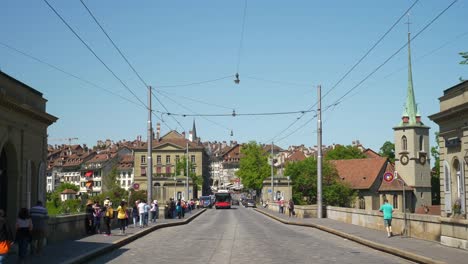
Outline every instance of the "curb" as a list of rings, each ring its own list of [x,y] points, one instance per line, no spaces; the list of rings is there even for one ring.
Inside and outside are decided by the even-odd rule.
[[[177,222],[171,223],[165,223],[156,225],[150,227],[130,236],[120,239],[102,247],[88,252],[79,256],[73,258],[63,263],[65,264],[75,264],[84,263],[104,254],[119,248],[134,241],[135,240],[144,236],[158,229],[176,226],[183,225],[190,223],[192,220],[196,218],[201,214],[207,210],[202,208],[202,210],[193,215],[185,220]]]
[[[426,257],[395,248],[382,244],[359,237],[354,235],[349,234],[324,226],[316,224],[310,223],[302,223],[291,221],[287,221],[280,218],[276,216],[261,210],[255,208],[255,212],[256,211],[276,220],[284,224],[311,227],[333,234],[347,239],[369,247],[393,255],[412,261],[417,263],[432,264],[444,264],[445,262],[436,260]]]

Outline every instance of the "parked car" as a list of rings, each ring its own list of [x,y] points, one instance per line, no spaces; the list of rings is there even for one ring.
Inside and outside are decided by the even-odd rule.
[[[232,205],[239,205],[239,200],[237,199],[233,199],[232,201]]]
[[[245,203],[244,205],[247,209],[247,207],[251,207],[255,208],[256,206],[255,200],[251,199],[247,199],[246,201],[245,199]]]

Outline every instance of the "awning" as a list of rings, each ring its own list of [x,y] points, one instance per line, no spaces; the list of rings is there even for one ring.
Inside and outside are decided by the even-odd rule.
[[[90,181],[86,182],[86,187],[89,188],[93,187],[93,181]]]
[[[85,173],[85,177],[91,177],[93,175],[93,171],[88,171]]]

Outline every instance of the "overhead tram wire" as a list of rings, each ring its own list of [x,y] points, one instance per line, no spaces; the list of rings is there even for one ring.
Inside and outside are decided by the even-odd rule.
[[[0,41],[0,45],[4,46],[4,47],[13,51],[19,54],[36,61],[62,73],[83,82],[88,84],[94,87],[102,90],[109,93],[110,94],[120,98],[133,104],[144,109],[146,109],[146,107],[119,94],[114,92],[111,90],[107,89],[81,77],[67,71],[59,67],[47,62],[44,60],[34,56],[30,54],[20,50],[5,43],[1,42]],[[157,115],[156,118],[162,122],[165,126],[169,128],[165,121],[160,118]]]
[[[101,25],[100,23],[89,8],[87,6],[84,2],[83,0],[79,0],[93,19],[94,21],[99,27],[115,48],[128,65],[133,71],[137,76],[144,85],[146,89],[149,85],[145,82],[141,76],[132,65],[123,53],[109,35],[106,31]],[[165,106],[159,99],[159,98],[155,97],[155,98],[161,105],[166,111],[169,111]],[[185,129],[184,128],[178,120],[173,117],[172,117],[177,123],[181,128],[183,130]]]
[[[72,32],[82,43],[104,66],[127,90],[146,108],[148,108],[148,106],[126,85],[109,67],[94,51],[79,35],[65,20],[58,12],[47,0],[43,0],[49,7]]]
[[[216,104],[206,102],[199,100],[184,96],[173,94],[171,95],[175,96],[191,101],[206,105],[220,108],[227,109],[233,109],[232,107],[228,107]],[[161,94],[165,94],[167,95],[172,93],[170,93],[165,91],[159,90],[156,91]]]
[[[394,53],[375,69],[362,80],[357,84],[349,90],[342,96],[332,104],[328,105],[324,111],[328,110],[332,107],[336,106],[342,102],[343,102],[343,100],[349,93],[357,88],[365,81],[377,71],[382,67],[408,45],[408,41],[405,44]],[[455,0],[452,2],[443,10],[427,24],[417,33],[409,40],[412,41],[416,38],[422,33],[432,24],[451,7],[459,0]],[[292,133],[288,134],[288,137],[295,133],[304,126],[312,121],[315,117],[306,122],[300,127],[294,130]],[[286,137],[284,137],[280,140],[282,140]]]
[[[298,113],[304,114],[310,112],[315,112],[315,110],[306,110],[294,111],[274,112],[270,112],[248,113],[236,113],[234,109],[232,113],[212,114],[186,114],[178,113],[164,112],[160,112],[160,113],[168,115],[175,115],[185,117],[223,117],[230,116],[234,117],[241,116],[268,116],[283,115],[300,114]]]
[[[233,81],[237,84],[239,84],[240,80],[239,79],[239,71],[241,58],[243,45],[244,35],[245,30],[245,26],[247,7],[247,0],[245,0],[244,5],[243,15],[242,22],[241,36],[240,37],[238,52],[237,57],[236,73],[235,75],[236,79]]]
[[[218,78],[201,81],[187,83],[183,84],[167,85],[157,85],[154,87],[158,89],[163,88],[171,88],[184,87],[196,85],[208,83],[215,82],[226,79],[234,77],[234,75],[228,75],[226,76],[220,77]]]
[[[393,29],[405,16],[416,4],[419,0],[416,0],[391,26],[371,47],[349,70],[339,79],[337,83],[334,84],[330,90],[325,93],[322,97],[322,99],[325,97],[333,90],[352,72],[376,47]],[[273,140],[288,130],[295,124],[304,116],[302,115],[296,119],[289,125],[279,133],[275,136],[274,135]],[[314,108],[317,104],[318,103],[314,103],[308,110],[310,110]]]
[[[207,118],[204,116],[199,116],[209,122],[218,126],[229,131],[233,130],[217,122]],[[183,108],[191,112],[195,113],[195,112],[182,104],[181,104],[177,102],[171,98],[166,96],[167,95],[162,94],[158,91],[156,91],[166,98],[171,101]],[[159,113],[163,114],[170,115],[169,113],[159,112]]]

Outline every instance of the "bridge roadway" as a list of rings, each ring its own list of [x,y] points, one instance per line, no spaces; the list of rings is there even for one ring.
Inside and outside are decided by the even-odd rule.
[[[189,263],[193,264],[202,263],[282,263],[362,263],[411,263],[406,260],[369,248],[359,244],[313,228],[289,225],[285,225],[274,220],[249,208],[237,207],[230,210],[208,210],[188,224],[157,230],[122,247],[98,258],[89,263]]]

